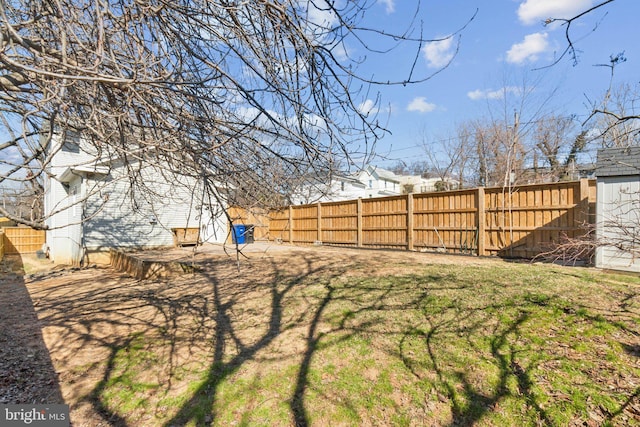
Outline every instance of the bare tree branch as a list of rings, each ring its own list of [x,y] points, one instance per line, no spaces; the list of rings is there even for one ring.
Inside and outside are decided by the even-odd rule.
[[[386,132],[375,115],[361,111],[359,106],[377,85],[408,84],[429,80],[435,73],[417,73],[416,62],[423,44],[431,40],[423,36],[418,2],[412,24],[396,34],[369,26],[364,16],[375,3],[368,0],[343,2],[294,0],[243,2],[224,0],[164,0],[124,1],[62,0],[37,2],[18,0],[0,3],[0,115],[6,140],[0,140],[0,186],[23,181],[42,186],[43,177],[52,177],[51,162],[60,149],[53,143],[72,134],[81,139],[85,165],[123,161],[131,186],[131,204],[140,193],[155,197],[153,185],[145,181],[143,170],[153,167],[170,181],[184,177],[208,183],[209,200],[274,206],[283,203],[299,175],[314,176],[366,161],[374,153],[376,141]],[[403,58],[408,74],[403,78],[371,77],[358,69],[370,56],[383,55],[387,61],[399,43],[412,45],[416,54]],[[474,16],[448,37],[459,36]],[[351,46],[361,49],[358,57],[352,58]],[[46,229],[43,216],[34,221]]]

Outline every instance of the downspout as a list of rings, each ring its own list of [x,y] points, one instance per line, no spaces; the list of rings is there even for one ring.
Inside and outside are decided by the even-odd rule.
[[[84,192],[85,183],[83,177],[84,176],[80,176],[80,190],[79,188],[80,195],[82,201],[80,206],[81,208],[80,237],[80,241],[81,245],[80,250],[80,259],[79,266],[84,268],[85,264],[85,259],[87,255],[85,236],[86,203],[87,201],[84,196],[85,190]]]

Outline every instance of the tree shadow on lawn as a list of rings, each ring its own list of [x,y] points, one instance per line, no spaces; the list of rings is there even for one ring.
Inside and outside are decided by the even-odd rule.
[[[464,319],[457,316],[449,320],[434,322],[429,318],[430,330],[426,333],[419,331],[419,335],[424,339],[433,368],[437,376],[439,383],[445,387],[448,399],[451,403],[452,415],[451,425],[472,425],[478,421],[488,412],[494,410],[496,405],[503,399],[513,394],[508,387],[509,378],[516,378],[518,393],[522,395],[527,405],[533,408],[538,415],[539,421],[545,425],[553,425],[546,412],[540,405],[532,391],[533,384],[530,373],[535,364],[534,360],[524,369],[517,360],[518,350],[510,344],[519,340],[519,327],[528,320],[530,314],[522,310],[515,319],[502,330],[503,325],[496,322],[489,335],[490,352],[493,359],[492,364],[498,368],[498,380],[493,393],[479,391],[470,381],[463,370],[456,370],[452,372],[445,372],[439,358],[434,337],[444,329],[452,328],[457,329],[460,335],[466,335],[471,351],[481,351],[472,342],[470,338],[472,333],[477,332],[481,328],[485,328],[492,322],[478,323],[472,327],[457,328]],[[458,390],[467,404],[462,406],[459,401]],[[461,390],[455,386],[455,382],[461,383]]]
[[[175,416],[164,425],[182,425],[194,420],[198,425],[211,425],[216,418],[215,408],[216,394],[218,387],[223,380],[233,373],[245,362],[253,359],[259,351],[267,347],[276,338],[281,334],[283,326],[283,299],[297,286],[302,285],[307,278],[324,270],[325,265],[315,266],[312,259],[304,259],[305,267],[302,273],[292,278],[281,269],[282,265],[273,263],[272,267],[276,273],[268,285],[270,289],[269,307],[264,307],[268,312],[268,328],[256,341],[249,343],[243,342],[234,327],[233,314],[238,295],[227,297],[223,294],[222,284],[219,278],[211,272],[203,273],[212,287],[213,306],[215,322],[215,331],[213,357],[209,366],[206,380],[193,393],[192,397],[183,405]],[[237,353],[229,359],[224,347],[230,342],[236,345]],[[331,272],[329,281],[345,273],[344,266],[340,267],[336,266]],[[292,409],[296,420],[301,418],[299,412],[305,410],[294,403]],[[204,408],[205,413],[194,411],[194,408]],[[315,313],[314,320],[319,316]],[[321,313],[322,309],[317,310]]]
[[[576,370],[589,365],[592,359],[585,360],[583,365],[579,357],[562,355],[546,345],[553,347],[553,341],[542,345],[536,350],[531,347],[531,337],[521,332],[526,323],[555,310],[568,322],[583,322],[588,325],[603,320],[598,316],[591,316],[566,310],[567,301],[553,297],[543,297],[524,293],[522,303],[511,301],[486,305],[474,308],[463,308],[454,303],[423,312],[427,328],[409,328],[400,341],[398,353],[404,364],[418,380],[424,377],[424,369],[431,369],[436,375],[435,387],[445,393],[439,398],[450,403],[451,421],[448,425],[474,425],[490,412],[499,410],[499,406],[508,398],[516,398],[537,425],[555,425],[557,421],[552,414],[540,388],[543,383],[550,387],[549,392],[554,392],[554,387],[543,378],[554,373],[539,369],[546,364],[571,364]],[[589,409],[589,423],[611,421],[624,422],[625,418],[616,418],[625,412],[638,398],[640,387],[634,390],[627,388],[628,396],[620,395],[614,398],[618,401],[618,409],[610,412],[602,405]],[[429,357],[420,360],[407,354],[411,339],[420,339]],[[497,372],[488,385],[486,379],[478,379],[477,370]],[[628,331],[625,326],[612,319],[609,324],[623,331]],[[459,360],[473,359],[480,363],[478,367],[473,367]],[[612,397],[620,392],[603,386],[602,390]],[[453,349],[447,346],[453,341],[464,342]],[[605,367],[600,375],[610,375],[609,367]],[[599,379],[594,379],[594,387],[602,385]],[[462,347],[466,348],[466,355],[459,356]],[[580,417],[580,408],[574,416]],[[478,384],[484,380],[484,386]]]
[[[157,340],[168,345],[168,352],[163,359],[168,361],[168,384],[159,384],[157,388],[170,388],[187,343],[188,352],[208,351],[211,355],[205,377],[165,425],[183,425],[191,422],[200,425],[211,425],[217,417],[215,410],[216,396],[219,385],[247,361],[254,360],[259,351],[269,346],[283,331],[283,299],[294,289],[315,275],[328,282],[348,272],[346,264],[337,265],[329,259],[314,257],[295,260],[302,265],[291,269],[283,262],[245,263],[240,271],[235,270],[235,263],[229,259],[213,262],[197,274],[164,280],[141,281],[121,276],[112,282],[86,287],[86,280],[100,280],[100,270],[94,274],[83,272],[56,286],[43,286],[37,292],[46,325],[58,328],[60,336],[53,351],[62,351],[67,346],[66,353],[80,355],[86,350],[97,346],[107,351],[101,378],[90,392],[84,394],[79,401],[90,403],[100,417],[111,425],[124,426],[136,424],[109,403],[111,389],[121,385],[129,387],[142,385],[131,383],[129,364],[150,362],[144,360],[148,339]],[[255,333],[247,335],[248,325],[238,322],[238,312],[242,312],[247,295],[262,296],[258,308],[265,313],[266,331],[258,325]],[[314,308],[310,306],[294,320],[294,324],[302,324]],[[302,408],[294,404],[292,408],[294,419],[306,419]],[[254,280],[241,278],[245,273],[254,277],[264,268],[263,276]],[[189,319],[187,328],[184,319]]]
[[[552,420],[537,400],[531,375],[538,360],[518,361],[518,342],[521,327],[530,317],[529,311],[514,309],[512,319],[497,322],[497,314],[506,307],[499,304],[468,309],[453,305],[444,307],[433,298],[436,292],[465,290],[467,284],[458,285],[444,274],[371,278],[365,265],[341,256],[298,255],[271,259],[248,260],[238,272],[232,259],[214,260],[202,265],[200,273],[165,280],[141,281],[125,278],[91,287],[83,285],[86,275],[55,288],[45,288],[39,291],[46,322],[63,330],[60,346],[71,345],[76,354],[97,344],[106,351],[101,377],[83,397],[106,422],[116,426],[136,425],[143,421],[133,418],[119,406],[127,395],[112,397],[114,388],[146,387],[157,395],[171,389],[190,354],[207,355],[203,373],[168,415],[161,413],[156,421],[168,426],[191,424],[208,426],[222,419],[216,409],[220,403],[221,386],[244,366],[263,357],[262,350],[266,350],[292,328],[304,330],[301,349],[294,356],[296,373],[288,403],[292,423],[306,427],[312,420],[308,401],[312,363],[320,345],[325,348],[358,334],[387,335],[399,341],[399,351],[395,356],[420,380],[419,368],[406,353],[404,342],[416,337],[422,340],[425,353],[430,361],[429,368],[444,389],[451,410],[452,425],[476,423],[514,390],[507,385],[515,382],[518,393],[543,424],[552,424]],[[450,333],[467,340],[471,352],[476,347],[471,336],[481,330],[488,341],[491,363],[498,371],[496,384],[489,390],[476,387],[463,370],[452,369],[437,350],[436,334]],[[386,331],[380,329],[376,316],[388,312],[401,313],[406,311],[420,314]],[[160,363],[167,371],[157,383],[134,378],[133,365],[156,369]],[[140,408],[150,401],[132,394]],[[149,354],[158,346],[165,351],[165,355]],[[349,402],[335,403],[347,407]],[[468,404],[460,404],[461,396]],[[470,286],[469,292],[478,292]],[[267,354],[275,358],[284,356]]]

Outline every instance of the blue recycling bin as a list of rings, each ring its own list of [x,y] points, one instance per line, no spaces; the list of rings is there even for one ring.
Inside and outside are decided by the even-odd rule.
[[[232,230],[233,230],[232,235],[232,240],[234,244],[245,244],[246,238],[246,225],[240,224],[236,224],[238,225],[233,225]]]

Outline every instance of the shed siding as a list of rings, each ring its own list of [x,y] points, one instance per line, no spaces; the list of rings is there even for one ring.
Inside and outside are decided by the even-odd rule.
[[[145,174],[145,185],[154,190],[155,194],[152,200],[131,190],[131,186],[122,169],[115,169],[107,179],[107,187],[89,198],[86,209],[85,242],[87,249],[93,250],[114,247],[152,247],[169,246],[173,244],[172,228],[201,228],[208,221],[201,221],[200,204],[195,196],[199,193],[195,183],[191,185],[176,182],[170,183],[158,174],[150,171]],[[93,188],[102,187],[105,183],[99,180],[87,180],[87,190],[91,192]]]
[[[84,151],[81,144],[72,150],[63,149],[55,152],[45,177],[45,213],[50,217],[45,221],[48,227],[47,240],[51,258],[57,263],[76,264],[82,262],[86,250],[98,250],[112,248],[137,248],[170,246],[174,244],[172,228],[200,228],[202,241],[224,243],[227,228],[223,208],[219,206],[207,207],[201,218],[202,203],[198,200],[202,192],[198,187],[196,180],[180,176],[163,176],[167,173],[159,168],[142,170],[139,179],[149,191],[132,192],[127,170],[119,161],[110,162],[109,168],[94,169],[98,156],[89,151]],[[65,183],[61,183],[61,175],[70,168],[74,173],[65,175]],[[72,206],[74,200],[82,200],[83,195],[87,196],[86,202]],[[56,137],[51,144],[54,149],[60,145],[60,140]]]
[[[597,211],[598,239],[611,244],[597,248],[596,254],[596,267],[607,268],[636,272],[640,272],[640,250],[629,236],[637,235],[640,224],[640,175],[633,176],[612,176],[598,177],[597,188]]]

